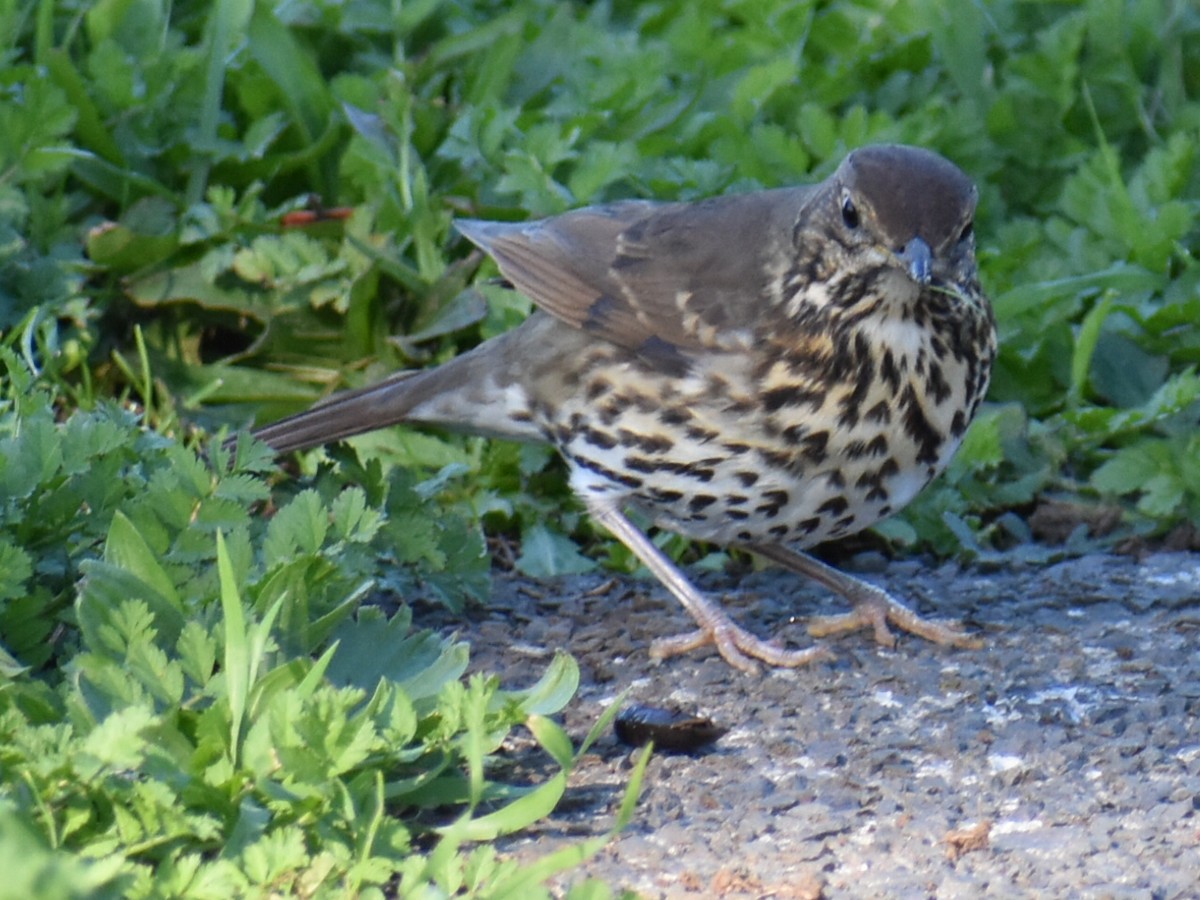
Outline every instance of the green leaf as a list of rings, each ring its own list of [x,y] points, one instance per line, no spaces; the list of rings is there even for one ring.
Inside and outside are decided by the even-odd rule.
[[[577,752],[577,757],[582,756],[589,751],[592,745],[605,733],[624,705],[631,688],[626,688],[612,701],[589,730]]]
[[[150,710],[137,706],[130,706],[110,714],[87,735],[80,748],[81,756],[78,769],[83,778],[95,777],[105,772],[119,772],[138,769],[142,764],[148,748],[148,741],[143,732],[155,723],[155,717]]]
[[[523,574],[537,578],[568,574],[578,574],[595,570],[595,563],[581,554],[575,544],[567,538],[544,525],[537,524],[525,529],[522,541],[522,552],[516,563],[517,569]]]
[[[174,603],[129,571],[98,560],[86,560],[79,566],[85,578],[76,603],[76,613],[86,646],[94,651],[124,654],[126,648],[122,641],[115,641],[111,626],[123,603],[138,602],[147,612],[147,623],[151,623],[158,638],[170,644],[175,641],[186,623],[184,611],[177,597]]]
[[[1106,291],[1118,295],[1161,290],[1164,284],[1163,276],[1146,270],[1140,267],[1118,263],[1102,271],[1026,284],[1008,291],[995,298],[993,304],[997,317],[1002,320],[1012,319],[1031,310],[1086,292]]]
[[[1170,361],[1166,356],[1149,354],[1133,340],[1121,334],[1101,332],[1091,360],[1090,384],[1096,393],[1118,407],[1136,407],[1145,404],[1162,385],[1170,370]]]
[[[177,228],[178,218],[176,206],[161,197],[147,197],[138,201],[115,223],[106,223],[90,230],[87,235],[86,246],[89,257],[93,262],[119,272],[129,272],[154,265],[169,258],[179,247]]]
[[[467,647],[463,644],[444,641],[429,631],[409,633],[412,615],[406,611],[399,612],[386,622],[378,609],[362,609],[354,620],[343,623],[334,634],[340,649],[329,665],[329,680],[335,684],[354,685],[372,693],[381,679],[396,682],[414,702],[437,696],[445,684],[461,676],[467,667]]]
[[[26,814],[17,810],[12,802],[0,799],[0,864],[6,873],[4,890],[11,897],[97,898],[101,900],[120,897],[123,893],[118,875],[126,862],[116,855],[86,861],[78,855],[49,847],[42,832]]]
[[[9,600],[23,596],[26,591],[26,583],[33,573],[32,561],[27,551],[0,536],[0,601]]]
[[[316,554],[322,547],[329,528],[329,514],[315,490],[305,490],[277,512],[270,522],[264,547],[269,563],[273,565],[291,560],[297,553]]]
[[[574,750],[569,737],[563,728],[552,720],[540,715],[536,714],[530,716],[526,721],[526,725],[539,743],[554,759],[557,764],[564,769],[568,769],[572,766],[574,759]]]
[[[240,754],[241,734],[244,726],[257,660],[252,657],[251,637],[248,631],[239,592],[223,536],[218,530],[216,539],[220,600],[224,623],[223,665],[225,697],[230,713],[230,732],[228,746],[231,760],[236,764]]]
[[[201,688],[207,685],[215,670],[217,645],[211,634],[196,621],[189,621],[184,625],[176,645],[177,653],[185,675]]]
[[[531,715],[549,715],[561,711],[574,696],[578,688],[580,675],[578,664],[573,657],[563,651],[558,651],[546,671],[536,684],[524,691],[514,692],[512,697],[522,710]]]
[[[136,577],[182,614],[183,605],[172,579],[158,562],[158,555],[150,547],[128,517],[118,509],[113,517],[104,549],[104,559],[109,563],[125,570]]]
[[[566,773],[559,773],[535,789],[492,813],[476,818],[463,820],[442,828],[436,829],[438,833],[456,840],[480,841],[493,840],[500,835],[514,833],[548,815],[557,805],[566,788]]]
[[[1082,399],[1096,346],[1103,326],[1113,306],[1115,295],[1108,293],[1085,315],[1078,332],[1075,350],[1072,360],[1071,373],[1070,402],[1077,403]]]

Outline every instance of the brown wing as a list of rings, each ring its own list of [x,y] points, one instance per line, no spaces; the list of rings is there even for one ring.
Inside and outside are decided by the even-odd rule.
[[[585,208],[540,221],[513,224],[468,220],[455,223],[460,232],[495,258],[503,275],[544,310],[572,326],[586,330],[669,368],[683,366],[690,351],[734,349],[752,340],[752,328],[767,304],[772,283],[779,275],[766,260],[788,260],[794,227],[813,189],[804,187],[737,195],[692,203],[657,204],[638,200]]]

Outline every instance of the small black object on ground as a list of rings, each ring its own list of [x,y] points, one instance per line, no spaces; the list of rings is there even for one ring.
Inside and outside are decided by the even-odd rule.
[[[652,741],[657,749],[675,752],[692,752],[697,751],[713,743],[728,731],[726,727],[717,724],[707,717],[687,714],[679,711],[637,704],[633,704],[620,712],[614,722],[614,730],[617,737],[622,743],[633,746],[641,746]]]

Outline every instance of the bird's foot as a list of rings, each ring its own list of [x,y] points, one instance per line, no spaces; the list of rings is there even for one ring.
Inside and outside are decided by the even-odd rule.
[[[651,644],[650,655],[652,659],[660,660],[712,644],[729,664],[749,674],[758,674],[760,669],[755,659],[774,667],[795,668],[834,657],[827,648],[816,646],[803,650],[787,650],[775,642],[761,639],[744,630],[721,613],[700,629],[671,637],[655,639]]]
[[[831,652],[820,646],[798,651],[786,650],[776,643],[762,640],[739,627],[711,600],[692,585],[688,580],[651,540],[627,519],[616,506],[591,498],[589,508],[594,518],[606,527],[647,566],[659,580],[680,602],[700,627],[696,630],[673,637],[652,641],[650,657],[660,660],[710,644],[714,645],[722,657],[734,667],[749,674],[757,674],[760,670],[757,660],[772,666],[793,668],[832,657]]]
[[[968,649],[979,649],[985,645],[982,640],[965,632],[962,623],[952,620],[933,620],[924,618],[880,589],[868,586],[872,592],[852,598],[853,609],[849,613],[815,617],[809,621],[808,632],[815,637],[822,637],[862,628],[871,628],[876,643],[889,647],[895,647],[896,638],[888,624],[939,644]]]
[[[843,597],[851,604],[852,610],[845,614],[817,617],[809,621],[808,631],[816,638],[863,628],[872,629],[876,642],[887,647],[894,647],[897,640],[888,624],[939,644],[977,650],[985,645],[982,640],[965,632],[962,624],[954,620],[941,621],[925,619],[894,598],[883,589],[840,571],[812,557],[781,545],[751,546],[753,551],[773,560],[798,573],[812,578]]]

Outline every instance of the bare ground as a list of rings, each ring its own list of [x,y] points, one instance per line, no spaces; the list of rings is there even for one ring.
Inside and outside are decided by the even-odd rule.
[[[635,821],[603,853],[562,879],[562,887],[590,875],[648,897],[1059,897],[1200,898],[1200,554],[1162,553],[1140,560],[1098,554],[1045,566],[987,571],[905,562],[880,565],[866,575],[929,615],[961,618],[987,639],[983,650],[952,650],[909,637],[889,651],[862,632],[827,641],[837,659],[800,670],[745,677],[707,649],[657,665],[646,657],[649,640],[688,628],[684,612],[655,583],[593,576],[542,582],[500,577],[490,607],[453,626],[472,642],[475,668],[497,671],[512,686],[536,679],[554,649],[567,648],[580,662],[584,682],[564,721],[578,740],[619,692],[630,686],[632,700],[704,713],[732,730],[703,754],[655,755]],[[609,734],[576,773],[569,793],[551,820],[507,842],[505,852],[531,858],[608,828],[628,777],[633,753]],[[838,600],[790,574],[776,571],[701,579],[743,625],[803,647],[810,643],[801,616],[842,611]]]

